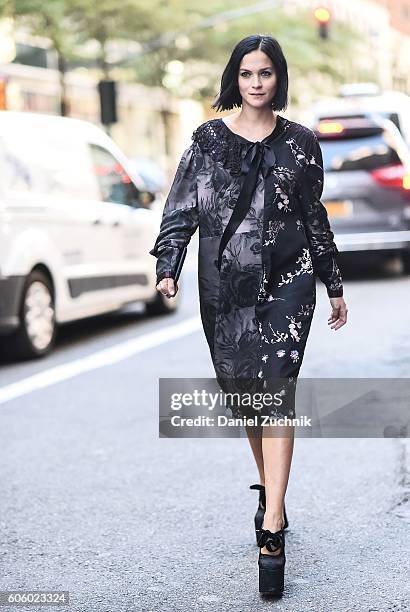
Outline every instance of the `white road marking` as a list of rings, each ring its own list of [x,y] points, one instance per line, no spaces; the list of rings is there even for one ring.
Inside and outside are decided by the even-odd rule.
[[[201,321],[198,316],[169,327],[166,327],[99,351],[88,356],[51,368],[19,381],[0,388],[0,405],[32,392],[60,382],[89,371],[113,364],[139,353],[172,340],[198,331],[201,327]]]

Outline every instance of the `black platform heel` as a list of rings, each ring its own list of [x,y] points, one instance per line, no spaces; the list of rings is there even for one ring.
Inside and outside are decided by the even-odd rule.
[[[285,536],[283,528],[274,533],[268,530],[261,528],[258,543],[260,548],[258,561],[259,571],[259,593],[281,596],[284,589],[284,580],[286,556],[285,555]],[[276,555],[262,554],[261,549],[265,546],[271,552],[281,551]]]
[[[259,502],[257,511],[254,518],[256,539],[256,543],[258,542],[258,538],[262,527],[266,505],[266,499],[265,486],[258,484],[254,484],[249,487],[250,489],[259,490]],[[289,525],[286,513],[285,503],[284,505],[284,524],[283,529],[287,529]]]

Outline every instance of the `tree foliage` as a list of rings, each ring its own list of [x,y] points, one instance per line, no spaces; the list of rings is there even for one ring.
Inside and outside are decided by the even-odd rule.
[[[351,79],[346,73],[347,61],[341,62],[340,58],[354,58],[357,39],[349,29],[338,23],[332,24],[331,37],[328,41],[319,40],[311,10],[305,10],[291,13],[275,8],[230,19],[230,11],[247,8],[259,3],[242,0],[209,0],[205,4],[189,0],[124,0],[120,3],[112,0],[0,0],[0,9],[3,15],[10,15],[35,34],[48,37],[69,67],[81,65],[99,67],[104,75],[115,74],[116,78],[135,80],[150,85],[164,86],[181,95],[203,99],[217,93],[221,73],[236,42],[247,35],[255,33],[269,34],[278,39],[284,51],[293,79],[305,83],[309,76],[320,72],[336,83]],[[219,15],[219,23],[204,28],[204,19]],[[181,71],[180,76],[170,74],[170,67],[175,66],[176,61]],[[94,43],[92,56],[83,52],[90,41]],[[109,50],[116,44],[116,61],[112,62]]]

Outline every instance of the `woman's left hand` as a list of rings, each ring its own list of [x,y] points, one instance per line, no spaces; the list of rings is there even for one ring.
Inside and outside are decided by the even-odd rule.
[[[332,311],[330,316],[328,320],[328,325],[331,325],[331,329],[335,329],[336,330],[346,324],[347,320],[347,314],[348,310],[345,302],[343,297],[335,297],[333,298],[329,298],[332,307]]]

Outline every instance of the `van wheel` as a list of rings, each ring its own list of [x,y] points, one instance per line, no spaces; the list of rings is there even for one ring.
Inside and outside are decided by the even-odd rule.
[[[162,294],[158,292],[154,300],[154,301],[146,303],[146,312],[149,316],[154,315],[170,314],[170,313],[174,312],[179,308],[180,302],[181,287],[178,285],[178,291],[175,297],[171,298],[167,298]]]
[[[11,345],[16,356],[24,358],[32,358],[41,357],[49,353],[54,344],[56,332],[55,311],[55,303],[53,291],[49,279],[40,270],[35,270],[28,277],[24,286],[19,315],[20,325],[16,333],[11,340]]]

